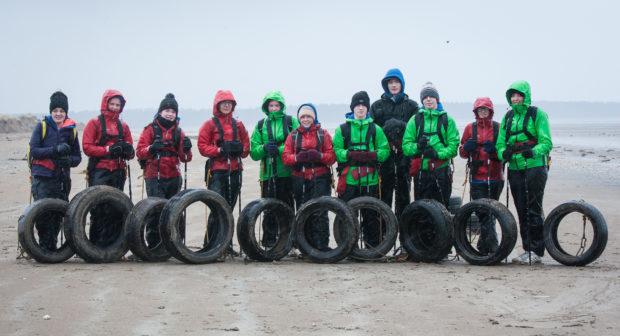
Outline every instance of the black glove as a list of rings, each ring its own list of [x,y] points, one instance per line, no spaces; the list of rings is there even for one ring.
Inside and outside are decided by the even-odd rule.
[[[155,154],[160,152],[163,150],[164,144],[163,140],[160,138],[156,138],[153,142],[149,147],[148,151],[153,154]]]
[[[271,141],[263,145],[263,150],[271,156],[277,156],[279,155],[279,151],[278,146],[276,142]]]
[[[423,155],[425,159],[426,158],[436,160],[438,159],[438,154],[435,149],[433,149],[432,147],[424,151]]]
[[[69,156],[64,156],[57,159],[56,160],[56,168],[67,168],[71,167],[72,161],[71,157]]]
[[[426,136],[422,136],[417,144],[417,147],[419,151],[424,151],[429,142],[427,137]]]
[[[504,161],[509,161],[511,158],[513,153],[512,148],[508,147],[507,146],[502,155],[503,162]]]
[[[491,154],[496,153],[497,151],[497,150],[494,143],[492,141],[488,140],[483,143],[483,148],[486,153]]]
[[[123,152],[123,145],[122,141],[119,141],[113,144],[114,145],[109,146],[109,151],[111,156],[115,158],[118,158],[122,156]]]
[[[132,144],[131,144],[127,142],[123,142],[122,146],[123,150],[123,156],[128,159],[129,158],[134,155],[135,152],[133,147]]]
[[[233,140],[231,141],[224,141],[224,143],[222,147],[222,153],[232,156],[238,156],[242,154],[244,149],[242,143],[238,140]]]
[[[471,138],[467,140],[466,141],[463,146],[463,149],[468,152],[474,152],[476,149],[476,140],[475,140],[472,138]]]
[[[182,147],[184,152],[186,153],[192,148],[192,144],[190,139],[186,136],[185,136],[182,141]]]
[[[53,154],[52,152],[53,157],[57,158],[58,157],[65,156],[69,155],[71,151],[71,147],[66,143],[61,143],[59,144],[54,146],[53,149]]]
[[[527,149],[523,151],[522,150],[522,155],[525,159],[529,159],[533,157],[534,157],[535,154],[532,149]]]

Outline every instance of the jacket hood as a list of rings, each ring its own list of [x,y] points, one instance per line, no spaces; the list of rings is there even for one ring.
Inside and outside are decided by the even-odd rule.
[[[389,98],[394,98],[395,101],[398,101],[404,95],[405,87],[405,83],[404,78],[401,72],[398,68],[395,68],[388,70],[381,82],[385,95]],[[395,98],[389,91],[387,85],[387,83],[390,78],[396,78],[400,80],[402,87],[401,86],[401,91]]]
[[[480,97],[475,100],[473,108],[473,112],[477,120],[479,118],[476,111],[478,107],[485,107],[489,109],[490,111],[488,119],[492,120],[493,119],[494,111],[493,104],[490,98],[488,97]]]
[[[218,111],[217,105],[221,102],[224,101],[233,101],[233,105],[231,113],[228,116],[232,117],[232,115],[235,109],[236,105],[236,101],[234,98],[233,94],[228,90],[219,90],[216,94],[213,105],[213,115],[217,117],[220,117],[224,115]]]
[[[315,107],[312,103],[305,103],[301,105],[300,105],[297,111],[297,118],[299,122],[299,114],[302,107],[307,106],[311,107],[313,109],[315,116],[313,124],[319,124],[318,117],[318,113]]]
[[[524,103],[521,105],[525,106],[525,109],[531,105],[531,99],[530,84],[526,81],[522,80],[518,80],[511,84],[507,91],[506,92],[506,96],[508,104],[514,109],[516,107],[511,104],[510,95],[510,91],[515,90],[524,94]]]
[[[281,103],[282,108],[280,112],[276,112],[273,114],[276,114],[281,113],[282,115],[286,114],[286,107],[285,100],[282,95],[280,91],[276,90],[274,90],[266,93],[265,97],[263,98],[263,102],[261,107],[263,112],[265,115],[269,116],[268,106],[268,102],[271,100],[275,100]]]
[[[349,120],[358,120],[356,119],[355,119],[354,112],[349,112],[345,114],[346,119],[347,123]],[[362,119],[363,121],[371,119],[369,120],[373,121],[372,120],[370,116],[370,113],[367,113],[367,115],[365,119]]]
[[[424,115],[424,116],[428,116],[437,117],[443,114],[444,114],[448,113],[444,110],[435,110],[423,109],[419,109],[418,113],[420,113]]]
[[[120,110],[118,114],[122,113],[125,105],[126,101],[122,94],[119,91],[110,89],[111,90],[106,90],[103,95],[101,103],[101,108],[100,110],[102,114],[107,111],[108,111],[108,104],[109,100],[115,97],[116,97],[120,98],[121,102],[121,106]]]

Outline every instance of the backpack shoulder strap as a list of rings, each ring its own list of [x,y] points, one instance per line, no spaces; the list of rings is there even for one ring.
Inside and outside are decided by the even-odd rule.
[[[447,114],[445,113],[439,116],[437,124],[437,134],[441,143],[446,147],[447,147],[443,133],[447,131],[448,125],[448,121]]]
[[[224,133],[222,126],[220,122],[216,117],[212,117],[212,119],[217,129],[219,134],[219,138],[217,141],[218,144],[222,144],[223,143]]]
[[[505,123],[504,122],[505,136],[505,143],[508,144],[508,141],[512,134],[511,129],[512,127],[512,123],[514,115],[514,111],[511,109],[506,113],[504,117]]]
[[[159,137],[160,139],[163,138],[163,133],[156,121],[153,121],[150,126],[152,127],[153,131],[154,139],[156,139]]]
[[[370,150],[370,145],[376,137],[375,138],[376,130],[376,124],[373,122],[369,124],[369,125],[366,136],[365,143],[367,150]],[[374,144],[373,142],[373,146],[374,148]]]
[[[475,140],[477,143],[477,122],[473,122],[472,125],[472,136],[471,138]]]
[[[101,113],[98,118],[99,118],[101,128],[101,132],[100,136],[99,145],[101,146],[105,144],[107,136],[107,129],[105,119],[103,115]]]
[[[496,144],[497,142],[498,135],[499,131],[499,128],[500,124],[498,122],[494,121],[493,122],[493,143]]]
[[[269,118],[266,118],[266,125],[267,129],[268,139],[270,142],[274,141],[273,131],[272,129],[271,122]]]
[[[317,143],[316,150],[320,152],[324,141],[325,134],[323,129],[319,129],[318,131],[317,129]]]
[[[292,128],[292,117],[288,115],[285,115],[282,121],[282,126],[284,134],[284,138],[285,140],[290,132],[291,132]]]
[[[261,138],[262,136],[262,132],[265,119],[265,118],[258,120],[257,126],[259,134],[261,134]]]
[[[417,133],[416,141],[420,141],[419,140],[423,134],[424,130],[424,116],[420,113],[416,113],[414,117],[414,122],[416,127]]]
[[[238,133],[237,122],[235,118],[231,118],[233,133],[233,140],[237,140],[238,139],[237,135]],[[223,138],[223,135],[222,136]]]
[[[348,149],[349,147],[350,140],[351,136],[351,127],[350,123],[345,122],[340,125],[341,132],[343,139],[344,149]]]
[[[529,106],[526,113],[523,123],[523,129],[522,127],[523,132],[528,138],[531,141],[535,141],[537,140],[535,136],[530,133],[527,129],[528,120],[531,119],[533,123],[534,122],[535,122],[537,115],[538,108],[535,106]]]
[[[299,136],[299,131],[296,129],[290,133],[292,141],[292,143],[294,147],[294,153],[297,153],[301,151],[302,145],[302,137]]]

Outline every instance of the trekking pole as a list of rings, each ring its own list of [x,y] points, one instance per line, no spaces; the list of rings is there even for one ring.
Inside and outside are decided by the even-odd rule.
[[[131,171],[130,166],[128,162],[128,160],[124,160],[127,171],[128,182],[129,186],[129,191],[130,199],[132,202],[132,192],[131,175]]]
[[[531,251],[531,239],[532,241],[529,222],[529,191],[527,177],[527,158],[524,158],[524,174],[525,196],[525,218],[527,231],[528,241],[528,247],[529,265],[531,266],[532,262]]]
[[[302,204],[305,203],[305,165],[302,165],[302,202],[301,202]]]
[[[492,198],[491,191],[491,184],[490,180],[491,170],[490,161],[490,157],[488,157],[487,160],[487,183],[488,195],[490,199]]]
[[[466,163],[465,180],[463,184],[462,183],[463,189],[463,191],[461,199],[461,204],[459,204],[459,208],[462,205],[467,186],[468,182],[468,178],[469,180],[470,185],[471,183],[471,179],[469,175],[470,175],[471,155],[469,155],[467,165]],[[470,202],[471,200],[471,185],[470,186]]]
[[[228,183],[228,197],[227,197],[229,205],[231,208],[232,210],[232,195],[231,176],[231,168],[230,155],[228,154],[226,154],[228,167],[228,177],[227,175]]]
[[[184,190],[187,190],[187,153],[184,153],[184,186]]]
[[[239,187],[238,185],[239,203],[238,205],[239,209],[239,217],[241,214],[241,210],[242,204],[241,206],[242,198],[241,194],[242,184],[242,175],[241,164],[241,160],[238,156],[237,158],[238,171],[239,173],[238,177],[238,181]]]

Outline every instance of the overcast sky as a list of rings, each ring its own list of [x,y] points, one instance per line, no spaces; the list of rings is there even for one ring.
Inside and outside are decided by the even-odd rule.
[[[217,89],[231,89],[240,107],[259,107],[267,90],[280,89],[288,104],[315,103],[348,103],[355,91],[368,90],[372,101],[381,97],[380,81],[390,67],[402,69],[406,83],[405,92],[419,102],[419,91],[424,82],[431,81],[437,86],[442,102],[472,102],[477,96],[489,96],[497,103],[505,103],[504,93],[510,83],[519,79],[528,80],[532,86],[533,100],[576,101],[620,101],[620,86],[616,77],[620,74],[620,6],[617,1],[334,1],[17,1],[0,0],[0,28],[2,81],[0,89],[1,113],[48,113],[50,93],[61,88],[69,97],[70,111],[98,110],[103,90],[111,88],[120,90],[127,98],[127,108],[156,108],[166,92],[174,92],[181,108],[210,108]]]

